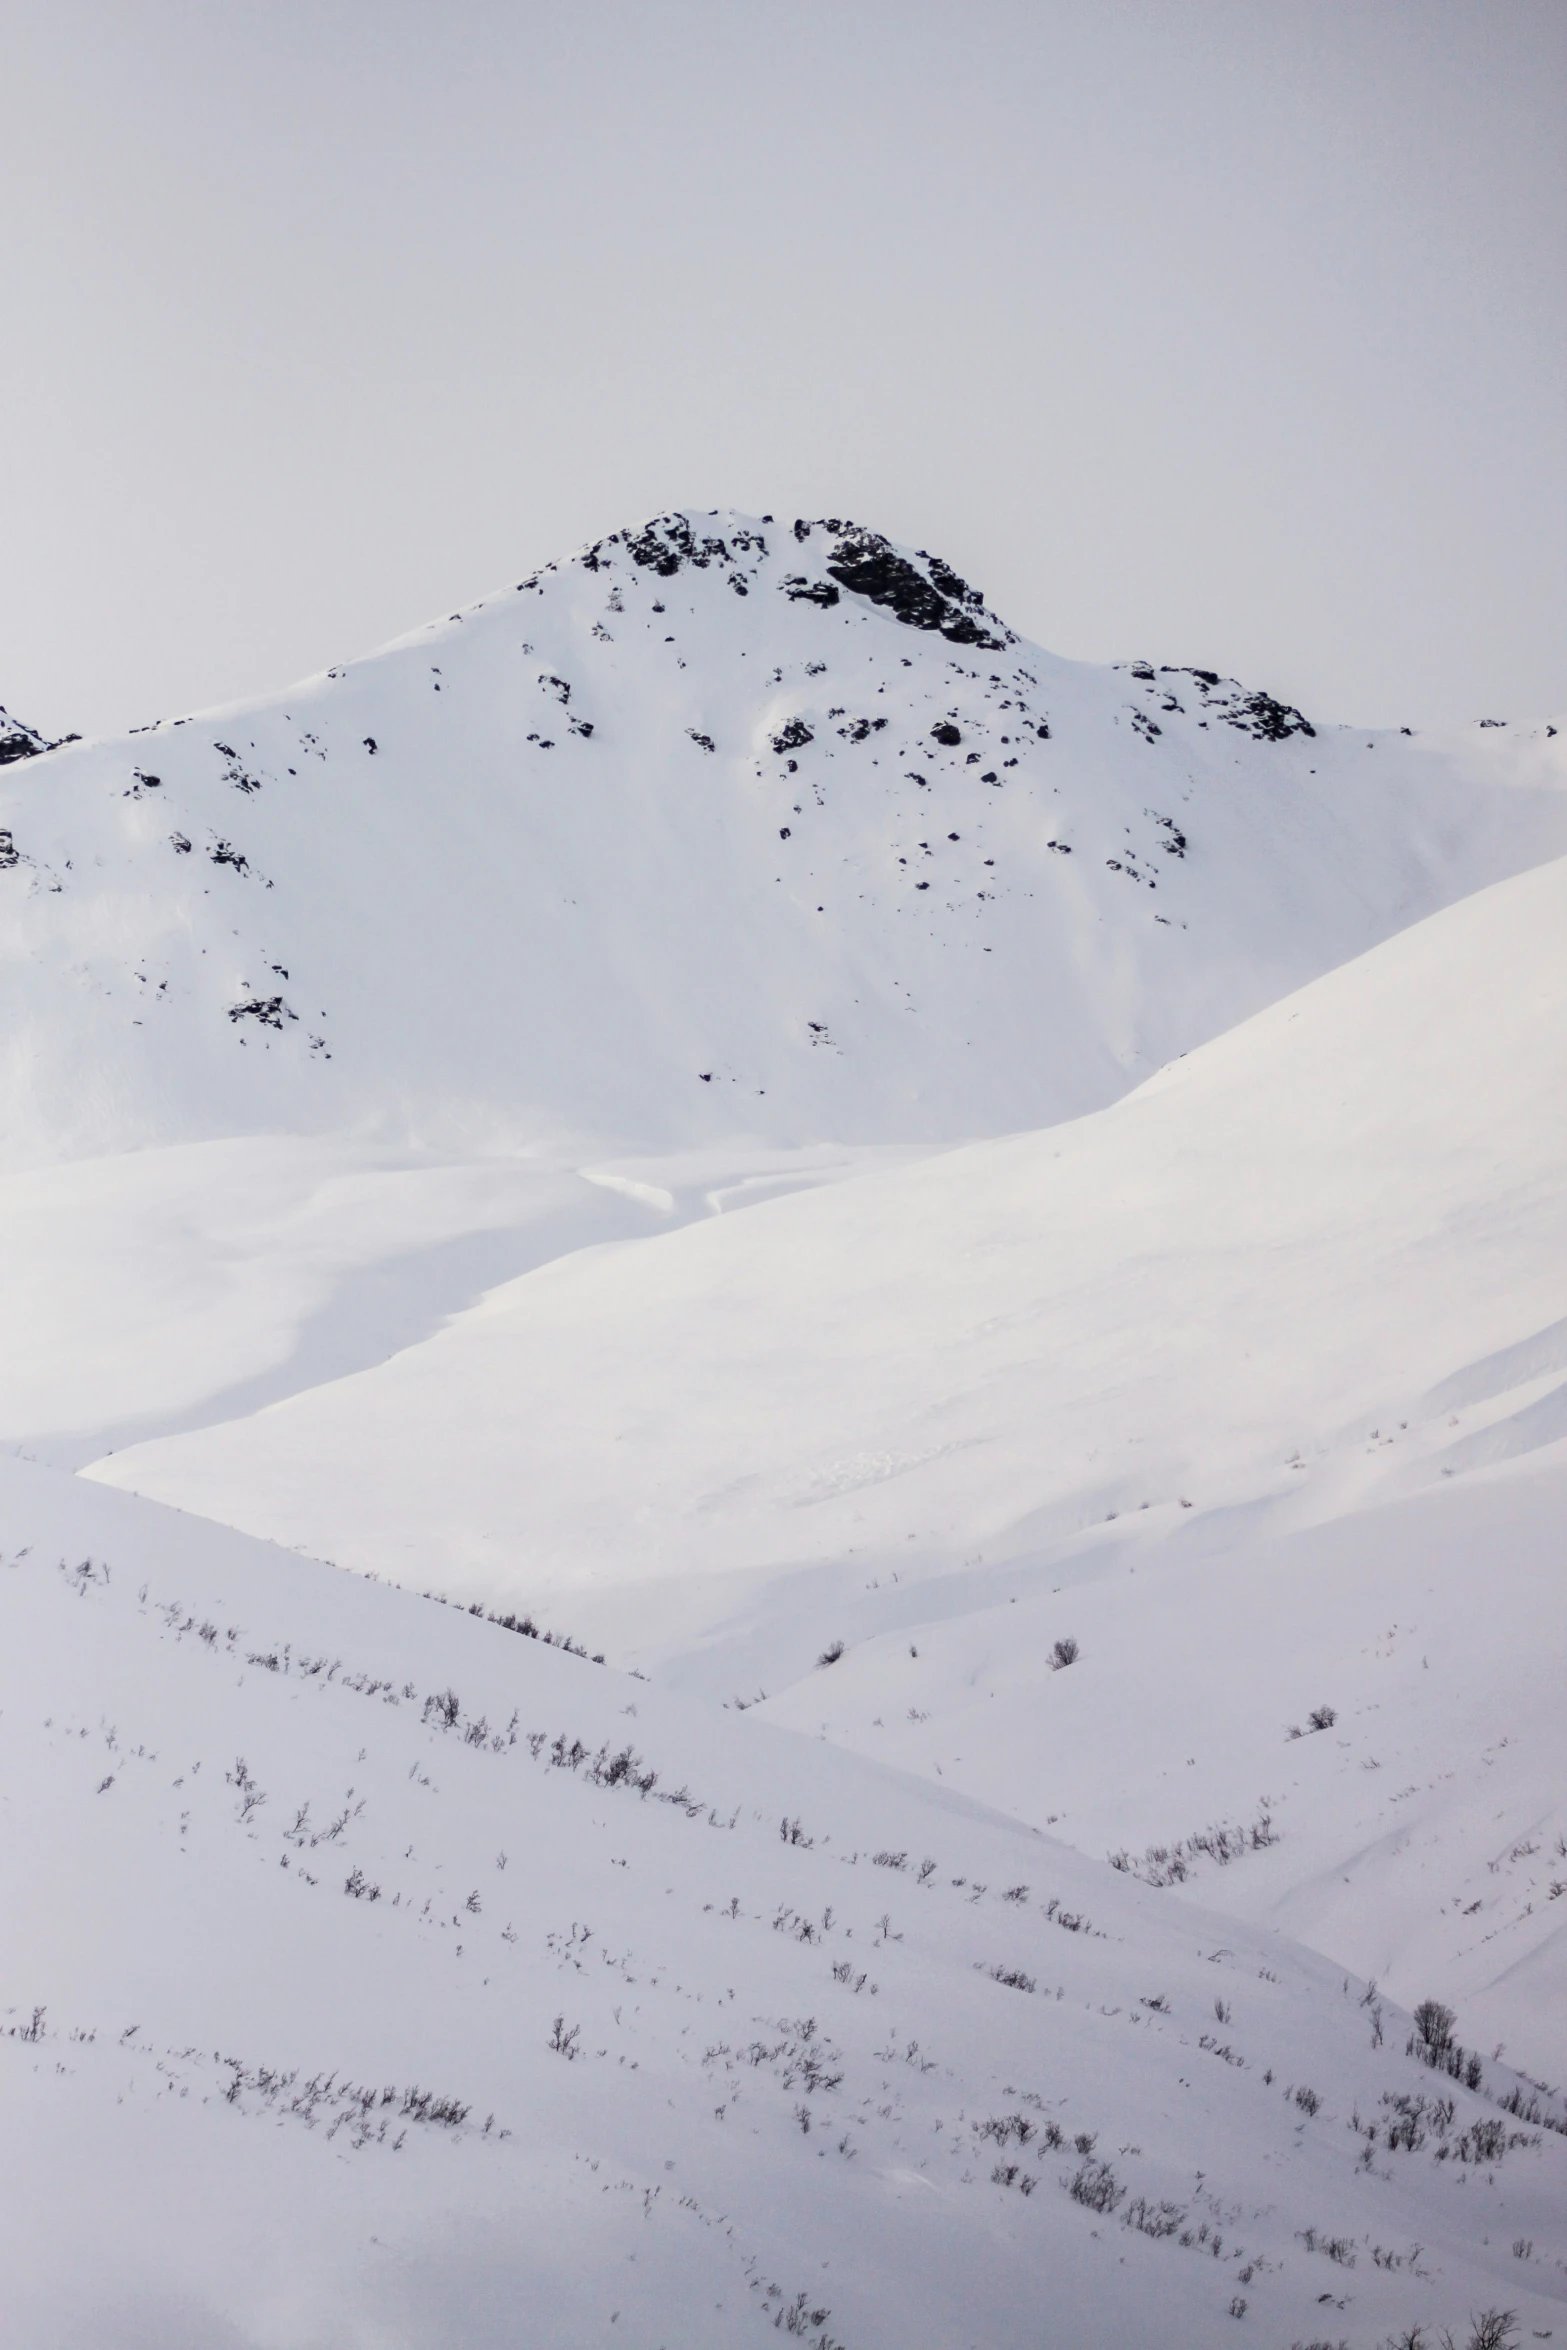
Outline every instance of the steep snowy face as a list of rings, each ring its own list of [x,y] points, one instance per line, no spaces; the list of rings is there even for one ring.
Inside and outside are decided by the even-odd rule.
[[[739,1133],[782,1144],[949,1140],[1035,1125],[1106,1103],[1161,1063],[1451,898],[1567,847],[1561,744],[1547,732],[1479,731],[1448,747],[1312,726],[1298,712],[1205,670],[1068,665],[1024,644],[945,563],[845,522],[724,515],[673,514],[604,540],[481,605],[273,700],[22,760],[0,789],[0,979],[6,993],[0,1152],[13,1163],[242,1133],[350,1131],[439,1148],[512,1148],[565,1137],[601,1148],[671,1149]]]

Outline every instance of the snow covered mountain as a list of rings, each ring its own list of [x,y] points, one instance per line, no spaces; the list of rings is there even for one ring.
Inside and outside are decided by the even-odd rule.
[[[848,524],[678,513],[615,536],[412,639],[271,700],[105,742],[52,746],[0,714],[0,1843],[0,2328],[32,2350],[490,2350],[796,2339],[822,2350],[1260,2341],[1301,2350],[1497,2350],[1567,2322],[1567,1862],[1560,1530],[1567,1493],[1567,760],[1556,728],[1483,726],[1444,742],[1326,726],[1203,669],[1073,666],[1023,644],[945,564]]]
[[[1548,730],[1481,729],[1444,744],[1326,726],[1203,669],[1088,669],[1026,646],[945,565],[845,523],[676,514],[609,538],[501,596],[273,699],[20,761],[0,787],[0,939],[5,997],[0,1154],[19,1164],[260,1131],[344,1133],[452,1153],[569,1141],[575,1150],[666,1152],[742,1133],[781,1145],[949,1141],[1032,1126],[1102,1105],[1166,1061],[1415,918],[1567,846],[1567,760]]]

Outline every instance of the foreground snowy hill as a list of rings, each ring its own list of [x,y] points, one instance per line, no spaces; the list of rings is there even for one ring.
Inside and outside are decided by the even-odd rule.
[[[937,557],[915,556],[849,524],[676,514],[615,536],[435,628],[267,701],[15,761],[0,785],[0,1153],[14,1165],[250,1133],[343,1134],[459,1154],[568,1140],[575,1152],[668,1151],[742,1135],[780,1145],[948,1141],[1031,1126],[1104,1104],[1168,1059],[1433,908],[1567,847],[1563,743],[1547,730],[1476,729],[1447,744],[1326,726],[1203,669],[1083,668],[1024,645]]]
[[[1415,2020],[1293,1942],[1192,1909],[963,1798],[819,1743],[671,1695],[580,1657],[48,1471],[0,1464],[0,1805],[8,1889],[0,2018],[0,2245],[9,2337],[39,2350],[541,2345],[810,2342],[820,2350],[984,2350],[1009,2339],[1198,2350],[1218,2339],[1361,2345],[1507,2310],[1548,2340],[1567,2299],[1567,2139],[1561,2102],[1463,2043],[1465,2018]]]
[[[236,1421],[104,1458],[90,1475],[400,1581],[571,1619],[608,1652],[721,1698],[768,1696],[775,1716],[939,1774],[1096,1852],[1179,1841],[1219,1816],[1248,1821],[1297,1785],[1280,1851],[1248,1869],[1248,1893],[1414,1997],[1411,1973],[1437,1962],[1536,2063],[1567,2061],[1567,1933],[1554,1899],[1564,1872],[1558,1484],[1520,1494],[1495,1474],[1560,1442],[1567,1366],[1567,860],[1476,895],[1279,1004],[1088,1121],[968,1149],[540,1269],[385,1364]],[[1346,1716],[1333,1740],[1287,1756],[1287,1728],[1327,1701]],[[1174,1692],[1163,1684],[1172,1609],[1199,1653]],[[1085,1639],[1084,1662],[1063,1681],[1051,1667],[1059,1634]],[[828,1679],[812,1668],[833,1639],[855,1644]],[[1101,1587],[1091,1605],[1054,1596],[1089,1579]],[[1489,1496],[1443,1512],[1477,1475]],[[1427,1492],[1412,1519],[1377,1505]]]

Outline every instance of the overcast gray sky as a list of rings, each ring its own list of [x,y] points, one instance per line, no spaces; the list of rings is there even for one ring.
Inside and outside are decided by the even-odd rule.
[[[2,0],[0,168],[0,701],[45,729],[96,731],[283,684],[445,611],[613,526],[674,504],[847,515],[948,555],[1023,632],[1066,655],[1201,661],[1282,693],[1322,717],[1422,724],[1567,707],[1567,4],[1544,0],[446,0]]]

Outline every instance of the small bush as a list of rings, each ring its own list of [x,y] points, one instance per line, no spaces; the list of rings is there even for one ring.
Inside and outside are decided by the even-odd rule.
[[[841,1639],[835,1639],[819,1655],[816,1661],[817,1669],[823,1669],[834,1664],[842,1658],[846,1649],[846,1643]]]
[[[1035,2126],[1019,2113],[992,2118],[985,2121],[972,2123],[971,2128],[983,2140],[992,2139],[1003,2149],[1014,2136],[1020,2148],[1026,2146],[1035,2133]]]
[[[1339,2265],[1352,2269],[1356,2264],[1356,2256],[1350,2238],[1323,2236],[1313,2227],[1309,2227],[1297,2232],[1298,2238],[1309,2252],[1322,2254]]]
[[[1455,2012],[1436,2000],[1425,2000],[1418,2004],[1412,2015],[1419,2040],[1425,2048],[1435,2052],[1445,2052],[1451,2042],[1456,2020]]]
[[[1080,1655],[1079,1645],[1075,1638],[1067,1637],[1056,1640],[1053,1647],[1051,1663],[1053,1671],[1063,1669],[1076,1661]]]
[[[1247,1852],[1266,1849],[1279,1840],[1269,1813],[1264,1809],[1250,1825],[1235,1823],[1215,1824],[1169,1846],[1150,1846],[1140,1858],[1124,1848],[1107,1856],[1112,1867],[1122,1873],[1128,1873],[1157,1888],[1185,1882],[1199,1859],[1209,1859],[1224,1867]]]
[[[1167,2238],[1176,2234],[1186,2219],[1186,2208],[1165,2199],[1152,2206],[1144,2196],[1138,2196],[1125,2213],[1123,2223],[1156,2240]]]
[[[1070,2195],[1084,2207],[1102,2215],[1113,2214],[1125,2194],[1108,2163],[1085,2156],[1073,2176],[1064,2182]]]
[[[1420,2003],[1414,2012],[1415,2031],[1406,2044],[1406,2053],[1474,2090],[1480,2090],[1483,2078],[1483,2067],[1477,2053],[1465,2050],[1453,2037],[1456,2018],[1453,2012],[1438,2001],[1428,2000]]]

